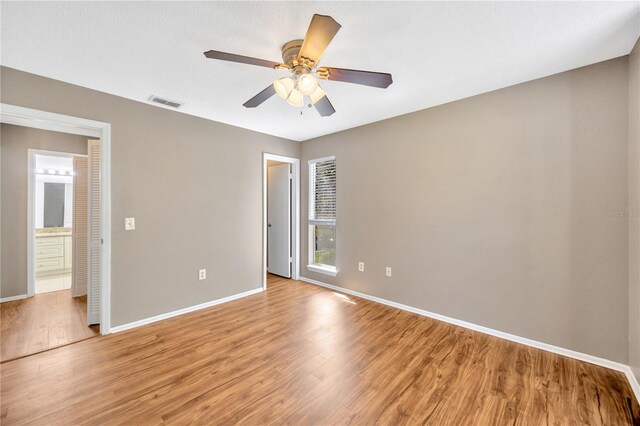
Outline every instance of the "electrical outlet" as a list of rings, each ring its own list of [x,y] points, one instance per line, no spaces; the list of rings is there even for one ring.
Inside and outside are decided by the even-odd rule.
[[[205,280],[206,278],[206,269],[200,269],[199,272],[199,280]]]
[[[125,230],[135,230],[135,218],[125,218]]]
[[[391,277],[392,275],[392,271],[391,267],[386,267],[386,275],[387,277]]]
[[[365,266],[364,262],[358,262],[358,269],[360,272],[364,272],[365,268]]]

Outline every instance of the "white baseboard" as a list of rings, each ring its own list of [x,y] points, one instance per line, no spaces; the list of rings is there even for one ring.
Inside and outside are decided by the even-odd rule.
[[[24,294],[20,295],[12,296],[1,298],[0,299],[0,303],[23,299],[29,297],[27,294]]]
[[[354,296],[400,309],[420,315],[469,329],[543,350],[572,358],[614,370],[623,372],[626,376],[637,400],[640,402],[640,387],[630,367],[624,364],[575,351],[515,335],[442,315],[421,309],[402,304],[326,283],[300,276],[300,280],[309,283]]]
[[[626,366],[625,365],[626,369],[624,372],[631,387],[635,395],[638,402],[640,403],[640,384],[637,379],[632,370],[630,366]]]
[[[252,290],[207,302],[201,304],[195,305],[159,315],[110,328],[110,333],[116,333],[141,326],[188,313],[217,305],[248,296],[262,292],[264,288],[260,287]]]

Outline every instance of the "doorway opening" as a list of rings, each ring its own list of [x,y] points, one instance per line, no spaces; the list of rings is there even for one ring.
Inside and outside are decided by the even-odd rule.
[[[267,289],[267,273],[286,278],[299,279],[299,259],[300,247],[299,240],[300,208],[299,202],[300,196],[299,189],[300,183],[299,159],[271,154],[263,153],[263,288]]]
[[[110,332],[110,124],[5,104],[0,104],[0,121],[3,127],[2,150],[2,206],[13,206],[8,210],[3,208],[2,246],[2,274],[0,278],[0,313],[2,317],[1,362],[29,355]]]
[[[79,158],[86,162],[86,149],[80,149],[75,153],[34,150],[28,150],[35,168],[29,172],[34,174],[33,181],[33,206],[35,242],[35,251],[28,256],[34,256],[35,274],[34,294],[39,294],[65,290],[70,296],[80,296],[80,293],[72,291],[72,279],[77,268],[74,259],[79,244],[73,244],[74,234],[77,234],[77,226],[73,226],[77,219],[78,213],[86,212],[87,197],[78,197],[79,185],[75,184],[77,170],[74,169],[75,157]]]

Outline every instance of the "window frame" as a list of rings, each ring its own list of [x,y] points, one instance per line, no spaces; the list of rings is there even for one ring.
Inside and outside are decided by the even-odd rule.
[[[337,235],[337,210],[335,219],[310,219],[311,211],[307,213],[308,233],[308,260],[307,269],[311,271],[332,276],[336,276],[338,271],[336,265],[330,265],[315,263],[315,226],[333,226],[335,232]],[[310,183],[313,178],[312,174],[315,174],[315,164],[330,161],[336,161],[335,155],[316,159],[308,160],[308,191],[309,189],[307,208],[311,210],[311,192]],[[336,199],[337,197],[337,175],[336,177]],[[336,163],[336,172],[337,170],[337,161]]]

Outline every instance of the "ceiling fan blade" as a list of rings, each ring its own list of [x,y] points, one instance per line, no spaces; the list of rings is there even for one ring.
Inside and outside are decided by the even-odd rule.
[[[266,67],[274,69],[282,64],[278,62],[271,61],[245,56],[239,55],[223,52],[211,50],[203,53],[207,58],[227,61],[247,64]]]
[[[357,70],[327,67],[322,67],[317,69],[318,75],[326,75],[328,80],[346,82],[381,88],[386,88],[393,82],[391,74]]]
[[[276,93],[273,84],[271,84],[259,93],[243,104],[244,107],[249,108],[254,108],[258,106],[268,99]]]
[[[314,104],[314,106],[321,116],[326,117],[324,116],[329,116],[336,112],[335,108],[333,106],[326,95],[323,97]]]
[[[308,58],[317,64],[320,58],[333,38],[341,27],[331,16],[314,14],[299,52],[298,59],[302,57]]]

